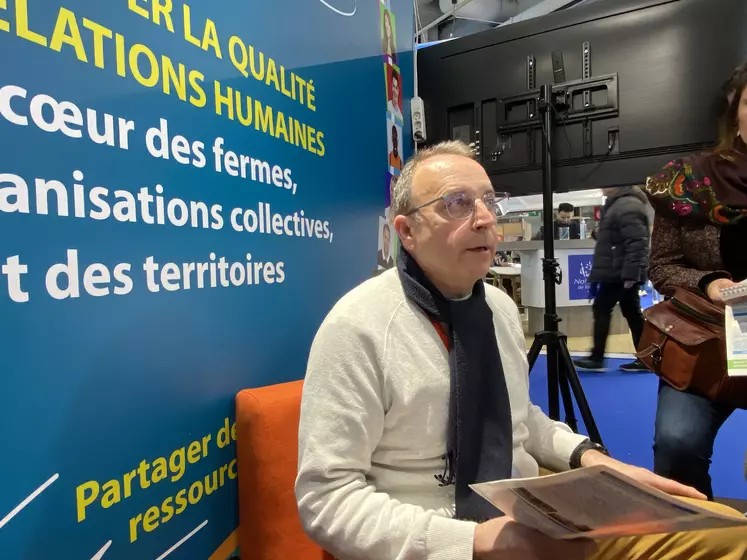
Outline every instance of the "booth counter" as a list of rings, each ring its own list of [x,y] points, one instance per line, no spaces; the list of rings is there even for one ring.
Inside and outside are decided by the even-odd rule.
[[[560,329],[570,337],[587,337],[592,335],[593,321],[592,303],[589,299],[589,287],[588,280],[592,267],[595,242],[592,238],[591,239],[554,241],[555,256],[559,263],[561,274],[561,283],[556,286],[556,302],[558,314],[563,320]],[[497,251],[519,253],[521,262],[521,305],[526,311],[528,322],[527,333],[534,333],[544,329],[545,290],[543,278],[542,263],[544,256],[544,241],[527,241],[505,242],[498,244]],[[625,334],[628,330],[627,324],[617,310],[613,316],[610,334]]]

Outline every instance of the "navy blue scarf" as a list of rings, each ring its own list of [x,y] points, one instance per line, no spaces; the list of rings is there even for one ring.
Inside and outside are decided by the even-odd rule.
[[[512,473],[512,423],[509,397],[495,332],[492,312],[486,301],[484,283],[480,280],[474,285],[471,297],[463,301],[447,300],[427,277],[415,260],[404,248],[400,247],[397,266],[406,297],[426,314],[430,320],[446,324],[449,341],[449,365],[451,377],[447,439],[446,467],[444,474],[435,476],[442,485],[455,484],[456,517],[480,522],[501,515],[497,509],[470,489],[468,485],[510,478]]]

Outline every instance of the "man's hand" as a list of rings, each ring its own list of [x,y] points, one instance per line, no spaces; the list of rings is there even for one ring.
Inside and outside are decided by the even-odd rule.
[[[632,280],[628,280],[624,282],[624,289],[630,289],[636,286],[637,284],[637,282]]]
[[[706,294],[711,301],[716,302],[722,301],[721,294],[722,289],[736,286],[740,285],[729,279],[721,278],[722,279],[717,279],[709,283],[706,289]]]
[[[593,541],[580,539],[571,541],[552,539],[541,533],[518,523],[509,517],[501,517],[488,521],[477,526],[475,533],[473,559],[478,560],[582,560],[588,558],[596,551],[597,547]]]
[[[649,470],[624,463],[611,458],[595,450],[588,450],[581,457],[581,466],[586,467],[603,464],[635,480],[640,483],[650,486],[671,495],[695,499],[706,500],[707,497],[693,488],[655,474]]]

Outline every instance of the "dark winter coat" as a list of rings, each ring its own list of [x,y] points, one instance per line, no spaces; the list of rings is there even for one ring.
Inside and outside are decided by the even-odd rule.
[[[607,199],[595,237],[597,242],[595,248],[593,265],[589,281],[593,283],[602,282],[623,282],[628,281],[643,282],[647,279],[650,247],[650,217],[652,210],[645,195],[640,189],[633,187],[623,187],[614,195]]]

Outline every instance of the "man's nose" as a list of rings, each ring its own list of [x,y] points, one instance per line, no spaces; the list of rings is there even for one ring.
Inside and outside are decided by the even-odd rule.
[[[482,198],[478,198],[475,202],[474,219],[473,223],[475,228],[491,227],[495,225],[496,219],[495,215],[487,206]]]

